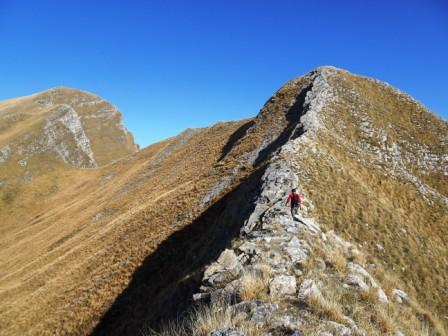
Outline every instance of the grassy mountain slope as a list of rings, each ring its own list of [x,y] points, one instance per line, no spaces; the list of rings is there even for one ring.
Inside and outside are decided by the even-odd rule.
[[[330,68],[325,77],[325,89],[327,97],[320,114],[316,118],[319,125],[312,141],[302,144],[303,151],[292,158],[304,192],[315,207],[311,212],[325,228],[335,230],[377,258],[386,270],[404,282],[408,291],[446,323],[448,308],[446,299],[448,266],[448,176],[448,124],[427,110],[417,101],[382,82],[354,75],[344,71]]]
[[[154,250],[159,243],[180,226],[191,220],[197,210],[198,196],[210,187],[212,178],[206,178],[210,168],[221,153],[221,148],[240,123],[229,123],[202,130],[187,130],[179,136],[151,146],[142,151],[127,158],[94,170],[58,170],[46,177],[57,183],[57,190],[40,195],[39,201],[33,200],[22,208],[23,201],[14,203],[7,209],[2,207],[0,214],[2,224],[1,247],[1,321],[3,334],[19,334],[27,331],[36,334],[85,334],[91,330],[101,315],[130,279],[132,272],[147,254]],[[33,198],[28,194],[42,190],[24,189],[20,193],[26,198]]]
[[[188,292],[196,289],[182,287],[187,278],[200,277],[209,249],[225,246],[227,233],[217,238],[212,235],[240,227],[252,210],[252,198],[257,195],[261,175],[272,154],[289,143],[300,150],[291,153],[288,159],[298,175],[309,213],[316,217],[323,228],[334,229],[375,257],[391,275],[397,276],[422,303],[442,319],[448,310],[444,298],[448,273],[447,238],[447,125],[409,97],[382,83],[333,68],[322,68],[286,84],[268,100],[256,118],[235,122],[219,123],[209,128],[189,130],[114,162],[116,158],[133,151],[128,133],[109,134],[94,123],[102,114],[90,118],[91,105],[104,104],[78,98],[83,108],[74,108],[83,127],[82,132],[64,96],[73,94],[62,89],[38,99],[33,96],[20,100],[24,110],[7,113],[16,100],[0,103],[0,150],[13,143],[0,157],[5,159],[0,166],[0,302],[0,333],[6,335],[24,334],[89,334],[109,309],[98,334],[133,334],[140,322],[131,319],[157,319],[171,308],[166,303],[182,289]],[[121,139],[113,158],[105,137]],[[44,107],[35,109],[32,115],[24,112],[37,103]],[[311,102],[320,109],[317,115],[310,113]],[[62,110],[52,111],[55,105],[63,105]],[[22,166],[16,162],[25,159],[26,163]]]

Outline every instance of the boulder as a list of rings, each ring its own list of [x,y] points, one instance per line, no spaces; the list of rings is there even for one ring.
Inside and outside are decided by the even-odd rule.
[[[270,294],[272,298],[279,298],[284,296],[285,295],[292,295],[296,293],[296,278],[293,276],[284,275],[280,275],[275,277],[271,280],[269,287],[270,289]]]
[[[209,266],[205,271],[203,280],[207,283],[213,286],[216,285],[227,283],[235,279],[240,274],[242,270],[242,266],[238,258],[233,250],[225,249],[221,254],[217,261]]]
[[[321,293],[314,280],[307,278],[308,279],[304,279],[299,288],[299,291],[298,296],[299,300],[305,301],[310,297],[316,297],[324,302],[324,298]]]
[[[246,336],[246,333],[238,328],[226,327],[227,328],[223,328],[217,329],[209,333],[208,332],[208,336]]]
[[[251,301],[244,301],[237,304],[231,306],[231,310],[233,314],[244,317],[249,320],[253,323],[260,326],[266,325],[270,321],[274,314],[278,309],[278,305],[266,303],[258,300],[253,300]]]
[[[332,321],[328,321],[330,322],[327,322],[327,327],[329,331],[334,336],[348,336],[352,335],[352,330],[349,328],[341,324]]]
[[[387,297],[387,296],[382,288],[378,287],[378,300],[382,303],[387,304],[389,301]]]
[[[397,303],[402,303],[408,300],[408,294],[403,291],[399,289],[394,289],[392,293],[392,294],[394,298]]]
[[[271,323],[271,328],[272,330],[276,330],[280,332],[297,332],[300,328],[301,324],[301,320],[294,316],[288,315],[281,315],[283,316],[279,316],[275,317]],[[301,335],[300,333],[296,335]]]
[[[378,289],[378,300],[382,303],[388,304],[388,299],[383,289],[379,287],[377,283],[373,278],[361,265],[354,263],[350,262],[348,265],[349,273],[346,277],[345,284],[357,287],[364,291],[368,290],[372,287]]]
[[[287,245],[285,249],[286,253],[290,256],[292,261],[297,264],[301,264],[305,262],[308,258],[309,251],[310,249],[308,244],[303,240],[301,240],[294,236]]]
[[[274,313],[278,308],[278,304],[261,304],[252,310],[251,322],[252,322],[256,325],[264,325],[270,321]]]
[[[350,285],[356,286],[363,290],[367,290],[370,286],[377,287],[377,285],[375,281],[369,273],[360,265],[355,263],[349,262],[348,265],[349,273],[347,277],[345,282]]]
[[[245,253],[245,254],[250,255],[259,254],[260,251],[256,244],[252,242],[247,241],[242,244],[242,245],[238,247],[238,250]]]

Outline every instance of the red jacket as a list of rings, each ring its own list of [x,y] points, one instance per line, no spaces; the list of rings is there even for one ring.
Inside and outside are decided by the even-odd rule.
[[[297,201],[296,203],[300,205],[302,205],[302,200],[300,194],[291,192],[288,197],[286,204],[288,204],[290,202],[292,203],[293,198],[295,197],[296,201]]]

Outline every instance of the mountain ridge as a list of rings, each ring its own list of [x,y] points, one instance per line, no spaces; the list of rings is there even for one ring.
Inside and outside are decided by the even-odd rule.
[[[390,266],[404,267],[415,261],[416,271],[394,271],[408,294],[419,299],[440,315],[445,311],[441,296],[446,265],[443,260],[446,208],[441,197],[445,193],[446,143],[440,140],[448,125],[426,112],[425,108],[375,82],[332,67],[323,67],[287,83],[270,98],[256,117],[238,122],[219,123],[209,128],[185,132],[178,136],[153,145],[107,166],[80,172],[75,169],[64,177],[69,183],[48,199],[49,214],[35,212],[22,224],[21,231],[8,231],[8,241],[1,240],[3,258],[13,257],[7,264],[8,271],[14,271],[14,262],[23,267],[2,278],[2,288],[14,288],[19,297],[16,281],[43,265],[59,274],[58,280],[52,280],[52,274],[35,274],[33,282],[25,282],[31,300],[40,300],[33,290],[34,283],[43,283],[42,292],[56,294],[40,310],[40,324],[33,327],[35,333],[46,331],[58,334],[86,334],[95,329],[95,335],[132,334],[142,329],[145,321],[154,325],[162,315],[175,315],[192,304],[192,295],[198,292],[207,269],[225,248],[232,248],[240,256],[239,243],[265,225],[272,230],[277,224],[295,232],[287,232],[289,238],[303,233],[302,227],[291,224],[283,208],[269,203],[283,197],[294,177],[305,196],[304,216],[315,218],[326,237],[332,229],[366,254],[382,270]],[[8,300],[8,309],[0,312],[9,321],[16,318],[16,325],[5,325],[4,330],[26,330],[36,312],[32,306],[14,305]],[[70,272],[79,283],[62,297],[63,285],[55,286],[50,283],[64,284],[68,279],[62,275],[68,266],[49,262],[63,251],[66,263],[74,262]],[[44,257],[38,262],[36,256],[18,253],[14,245],[25,247],[31,243],[26,237],[34,237],[41,243],[34,246]],[[427,261],[414,252],[417,243],[425,243],[438,270],[427,270]],[[361,327],[369,327],[364,316],[342,311]],[[279,180],[267,178],[282,171],[285,163],[293,175],[287,174]],[[292,274],[298,287],[305,282],[305,268],[302,275]],[[423,320],[433,330],[439,330],[433,316]],[[298,235],[298,240],[306,240],[314,252],[322,246]],[[295,269],[287,253],[282,255],[285,267]],[[419,274],[426,274],[424,289],[417,288]],[[184,197],[173,205],[170,195],[181,193]],[[45,313],[52,302],[59,302],[50,316]],[[407,230],[398,241],[390,240],[402,229]],[[404,329],[398,316],[389,323]],[[268,224],[262,214],[275,210]],[[56,233],[44,239],[37,230]],[[51,204],[58,198],[63,206],[52,209]],[[419,316],[414,308],[405,306],[411,316]],[[426,230],[420,224],[431,220],[431,230]],[[12,293],[10,289],[0,294],[5,301]],[[266,180],[275,186],[263,191]],[[65,225],[56,232],[55,226],[65,220]],[[420,147],[410,141],[418,135]],[[327,258],[331,250],[323,253],[321,259]],[[436,190],[437,194],[426,193],[429,188]],[[18,319],[21,306],[26,312]],[[422,133],[418,129],[424,126],[429,129]],[[299,253],[301,244],[292,246]],[[392,299],[391,293],[384,289],[385,295]],[[409,256],[401,253],[407,247]],[[29,258],[36,266],[26,264]],[[93,253],[99,257],[86,258]],[[278,166],[274,161],[283,158]],[[343,192],[349,186],[350,194]],[[377,311],[362,310],[372,314]]]

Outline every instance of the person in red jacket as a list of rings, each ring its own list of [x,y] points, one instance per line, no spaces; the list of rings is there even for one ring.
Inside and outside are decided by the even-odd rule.
[[[301,209],[302,205],[302,200],[300,194],[296,192],[296,189],[294,188],[289,195],[287,200],[286,203],[287,206],[289,202],[291,206],[291,214],[294,219],[297,214],[299,206]]]

